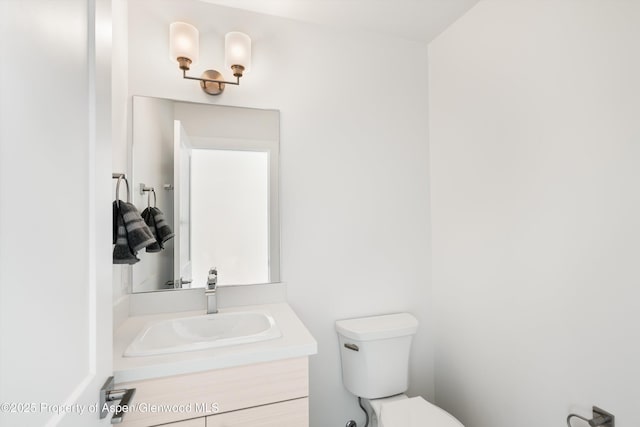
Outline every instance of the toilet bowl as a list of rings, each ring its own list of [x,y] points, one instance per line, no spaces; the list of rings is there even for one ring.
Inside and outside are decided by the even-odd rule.
[[[449,413],[425,400],[421,397],[414,397],[381,404],[381,413],[376,417],[380,420],[377,427],[464,427],[459,421]]]
[[[395,314],[336,321],[336,328],[339,337],[343,384],[351,393],[361,398],[363,406],[369,417],[369,427],[464,427],[461,423],[450,414],[420,397],[409,398],[403,393],[408,389],[409,358],[412,339],[417,330],[418,322],[415,317],[407,313]]]
[[[385,398],[375,399],[362,399],[363,405],[369,416],[369,423],[367,427],[464,427],[457,419],[447,412],[420,397],[409,398],[406,394],[401,394]]]

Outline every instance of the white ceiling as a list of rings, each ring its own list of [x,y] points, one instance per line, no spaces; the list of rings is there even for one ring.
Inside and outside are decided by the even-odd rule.
[[[480,0],[202,0],[210,3],[308,22],[346,28],[346,27],[398,36],[409,39],[429,42]]]

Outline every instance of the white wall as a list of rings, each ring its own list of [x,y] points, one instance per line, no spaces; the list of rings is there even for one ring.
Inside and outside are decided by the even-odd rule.
[[[364,420],[355,400],[341,385],[339,351],[334,325],[335,319],[409,310],[422,321],[413,350],[411,393],[433,397],[431,330],[430,296],[427,108],[426,49],[423,45],[400,39],[355,32],[342,33],[334,29],[189,1],[165,0],[137,0],[129,3],[129,93],[222,104],[281,110],[282,280],[288,283],[289,302],[319,342],[319,354],[311,359],[311,415],[313,427],[341,426],[350,418]],[[198,76],[206,66],[221,68],[224,63],[222,51],[224,33],[236,29],[249,33],[253,39],[253,65],[239,87],[230,87],[218,98],[204,94],[196,82],[182,80],[176,64],[168,56],[168,24],[176,20],[188,20],[201,30],[201,59],[192,72]]]
[[[174,118],[180,121],[194,141],[195,148],[206,148],[208,146],[199,144],[197,140],[201,138],[211,138],[228,140],[273,141],[278,142],[280,127],[279,111],[248,108],[232,108],[221,105],[204,105],[199,103],[185,102],[174,102]]]
[[[640,80],[640,3],[633,1],[584,1],[580,0],[528,1],[487,0],[480,3],[429,46],[431,171],[432,177],[433,280],[437,311],[436,372],[437,401],[469,427],[561,426],[570,410],[589,415],[593,403],[614,413],[618,427],[639,426],[637,383],[640,379],[640,304],[639,270],[640,242]]]

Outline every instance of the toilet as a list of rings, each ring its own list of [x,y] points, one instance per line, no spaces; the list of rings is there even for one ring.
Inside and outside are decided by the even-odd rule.
[[[410,398],[404,394],[408,387],[409,359],[411,344],[418,327],[418,320],[409,313],[394,314],[336,321],[336,329],[338,333],[341,356],[343,385],[353,394],[363,399],[362,403],[369,416],[369,427],[464,427],[461,423],[450,414],[420,397]]]

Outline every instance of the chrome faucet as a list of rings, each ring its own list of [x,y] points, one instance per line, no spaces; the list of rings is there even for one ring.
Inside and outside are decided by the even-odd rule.
[[[217,271],[216,267],[209,269],[207,282],[207,286],[205,291],[205,295],[207,299],[207,314],[214,314],[218,312],[217,305]]]

